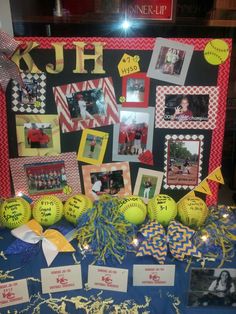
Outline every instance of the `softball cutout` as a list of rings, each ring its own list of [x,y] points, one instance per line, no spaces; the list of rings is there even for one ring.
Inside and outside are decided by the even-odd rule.
[[[79,194],[69,198],[64,205],[64,215],[66,220],[74,224],[76,224],[79,217],[87,211],[88,209],[92,208],[93,204],[93,203],[87,196]]]
[[[162,194],[159,194],[150,199],[148,203],[148,213],[150,220],[155,220],[164,226],[166,226],[169,224],[171,220],[175,219],[175,218],[177,214],[177,205],[175,201],[170,196]]]
[[[183,224],[193,228],[202,226],[206,219],[208,215],[209,211],[206,204],[205,203],[201,198],[197,197],[186,197],[178,203],[178,208],[177,206],[178,212],[178,218]]]
[[[145,204],[142,200],[142,199],[136,196],[129,196],[122,199],[120,199],[119,206],[119,210],[124,216],[127,221],[133,224],[137,225],[142,224],[145,220],[147,212],[147,209]]]
[[[63,214],[63,205],[60,199],[55,196],[50,195],[48,196],[43,196],[38,199],[34,204],[33,209],[33,216],[35,220],[39,222],[42,226],[48,226],[52,225],[57,222],[62,218]]]
[[[2,204],[0,210],[0,225],[7,228],[12,229],[16,228],[26,223],[30,220],[31,216],[31,207],[29,203],[25,200],[23,198],[17,197],[15,198],[6,199]]]
[[[222,64],[228,59],[229,55],[229,47],[226,41],[219,39],[212,39],[205,47],[204,52],[204,56],[207,62],[213,65],[218,65]]]

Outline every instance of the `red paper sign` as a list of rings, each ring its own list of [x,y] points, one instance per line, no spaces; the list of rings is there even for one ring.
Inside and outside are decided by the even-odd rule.
[[[153,166],[154,164],[153,159],[153,155],[151,151],[149,150],[146,151],[138,156],[139,161],[143,163],[148,165],[152,165]]]
[[[146,19],[153,19],[165,21],[173,21],[174,19],[174,8],[175,0],[133,0],[128,2],[127,9],[128,15],[132,17]]]

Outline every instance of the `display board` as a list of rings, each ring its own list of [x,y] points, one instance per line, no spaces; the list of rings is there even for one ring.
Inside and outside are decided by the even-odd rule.
[[[66,171],[68,178],[75,174],[68,165],[74,162],[78,153],[79,177],[64,183],[52,192],[64,198],[80,191],[96,198],[92,190],[95,178],[102,176],[102,172],[109,171],[118,176],[117,187],[109,192],[113,195],[123,195],[132,194],[139,169],[159,171],[150,178],[155,188],[158,180],[159,192],[166,193],[177,201],[202,181],[213,170],[221,165],[221,159],[225,117],[226,98],[230,60],[231,40],[192,39],[132,38],[17,38],[21,43],[21,50],[16,51],[12,59],[20,68],[25,86],[23,90],[15,81],[8,86],[6,97],[1,92],[1,123],[2,145],[0,174],[4,179],[0,192],[1,196],[8,196],[13,193],[10,181],[10,158],[12,181],[16,194],[22,192],[35,199],[44,192],[50,192],[51,187],[47,188],[41,187],[39,191],[31,191],[28,182],[30,174],[40,172],[40,167],[46,170],[52,164],[51,171]],[[28,133],[32,131],[32,123],[37,130],[43,131],[44,143],[33,143]],[[208,203],[216,203],[218,187],[217,183],[209,182],[212,195],[207,196]],[[64,153],[58,164],[52,156]],[[136,186],[136,193],[142,197],[142,179],[140,189]],[[68,188],[63,190],[63,184]]]

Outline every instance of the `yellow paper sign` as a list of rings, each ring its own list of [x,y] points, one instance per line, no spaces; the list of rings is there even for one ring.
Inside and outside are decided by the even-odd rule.
[[[207,181],[205,180],[201,182],[194,190],[208,195],[212,195],[212,193],[209,186]]]
[[[133,57],[125,53],[122,58],[118,65],[118,69],[120,77],[121,77],[135,73],[139,72],[140,71],[139,62],[140,58],[137,55]]]
[[[211,173],[210,174],[207,178],[208,179],[219,183],[224,184],[224,179],[222,175],[221,168],[222,167],[219,167],[217,168]]]

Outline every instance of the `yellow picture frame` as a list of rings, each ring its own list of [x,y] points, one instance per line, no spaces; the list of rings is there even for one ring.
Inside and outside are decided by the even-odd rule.
[[[16,115],[16,130],[17,138],[18,156],[48,156],[57,155],[61,153],[60,133],[59,123],[58,115],[33,115]],[[43,131],[43,134],[47,136],[41,137],[43,138],[43,144],[39,144],[38,139],[34,144],[32,138],[29,137],[29,133],[32,128]],[[47,137],[47,142],[44,138]],[[37,138],[34,136],[34,140]]]
[[[103,161],[108,143],[109,133],[94,130],[90,129],[84,129],[82,135],[79,147],[77,156],[77,160],[82,161],[89,164],[96,165],[100,165],[104,162]]]

